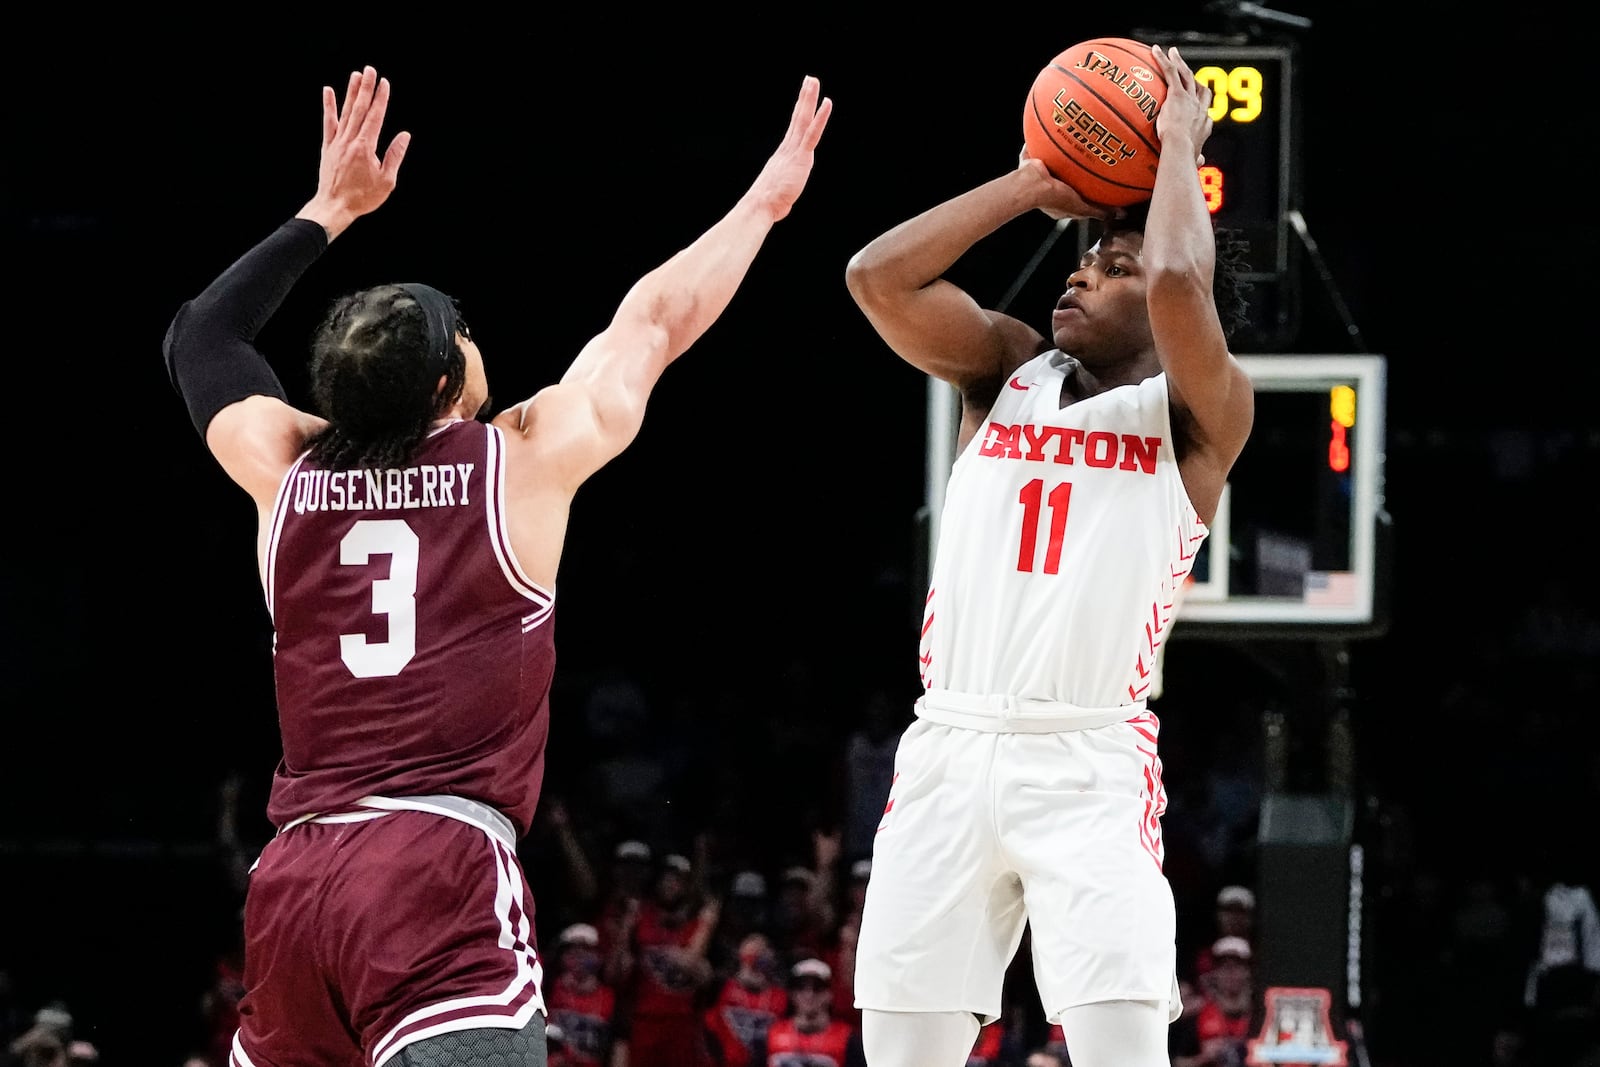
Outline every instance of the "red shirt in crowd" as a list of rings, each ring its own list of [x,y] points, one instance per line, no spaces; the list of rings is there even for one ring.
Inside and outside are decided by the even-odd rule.
[[[707,1029],[716,1045],[721,1049],[723,1067],[752,1067],[756,1052],[769,1033],[771,1026],[786,1013],[788,999],[786,991],[778,985],[755,989],[746,986],[736,978],[729,978],[724,984],[714,1005],[707,1010],[705,1018]]]
[[[824,1030],[814,1033],[804,1033],[799,1030],[793,1017],[777,1020],[768,1032],[767,1043],[767,1060],[761,1067],[844,1067],[849,1044],[855,1029],[849,1024],[839,1020],[830,1021]]]
[[[699,986],[695,976],[678,963],[673,950],[684,948],[692,941],[699,926],[699,918],[691,918],[676,926],[669,926],[663,920],[661,909],[646,901],[641,907],[635,934],[636,969],[633,1011],[638,1016],[686,1015],[695,1013],[695,1001]]]
[[[600,984],[585,992],[565,976],[560,976],[546,993],[550,1022],[562,1027],[568,1050],[567,1061],[577,1067],[605,1067],[616,1010],[616,993],[608,986]]]

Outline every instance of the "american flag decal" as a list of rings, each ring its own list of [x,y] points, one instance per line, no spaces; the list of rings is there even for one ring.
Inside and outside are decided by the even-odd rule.
[[[1341,607],[1352,606],[1356,598],[1356,578],[1353,572],[1334,572],[1313,571],[1306,573],[1303,600],[1307,606]]]

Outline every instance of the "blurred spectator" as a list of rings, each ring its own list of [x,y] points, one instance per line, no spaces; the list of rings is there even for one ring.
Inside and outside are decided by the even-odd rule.
[[[869,692],[860,724],[844,739],[844,754],[846,799],[842,847],[844,855],[851,860],[869,858],[893,778],[895,756],[901,732],[905,727],[908,714],[888,691],[880,687]]]
[[[649,845],[638,839],[629,839],[618,843],[614,848],[609,876],[602,889],[598,905],[592,918],[600,938],[600,950],[603,957],[609,957],[616,949],[625,947],[626,935],[636,917],[638,906],[650,889],[653,853]]]
[[[1173,1035],[1172,1054],[1173,1067],[1244,1067],[1255,1011],[1251,945],[1242,938],[1228,935],[1217,940],[1212,947],[1213,966],[1207,986],[1202,988],[1203,1002],[1197,1011],[1191,1040],[1183,1040],[1185,1034]]]
[[[249,872],[265,842],[252,835],[247,836],[241,829],[241,798],[245,784],[243,774],[231,770],[224,777],[219,787],[217,842],[229,884],[242,902],[248,886]]]
[[[846,887],[842,923],[858,926],[863,911],[867,885],[871,875],[872,863],[870,857],[855,860],[851,866]]]
[[[699,900],[691,860],[678,853],[664,856],[652,893],[624,918],[624,936],[608,965],[608,977],[628,1002],[627,1042],[629,1067],[701,1067],[710,1063],[700,995],[713,978],[707,952],[721,909],[714,899]]]
[[[1588,860],[1564,841],[1562,850],[1546,854],[1543,892],[1539,895],[1536,949],[1528,966],[1521,994],[1526,1010],[1525,1043],[1532,1067],[1600,1067],[1600,915],[1590,888],[1582,882],[1579,867]]]
[[[852,862],[844,892],[842,915],[838,923],[834,948],[828,960],[834,971],[834,994],[833,1009],[835,1016],[859,1027],[862,1016],[854,1001],[855,955],[867,882],[870,878],[872,864],[870,858],[862,858]]]
[[[818,910],[825,891],[818,877],[809,867],[793,865],[784,869],[780,877],[772,914],[771,934],[775,947],[785,960],[791,962],[810,957],[821,957],[829,953],[835,942],[831,909]]]
[[[615,990],[602,980],[598,930],[592,925],[579,923],[569,926],[560,933],[552,958],[553,980],[547,984],[546,999],[549,1023],[560,1027],[566,1063],[576,1067],[606,1067],[611,1061],[617,1005]]]
[[[1538,952],[1528,968],[1525,989],[1525,1003],[1530,1007],[1536,1006],[1540,998],[1541,986],[1552,972],[1568,969],[1587,973],[1595,979],[1600,979],[1600,913],[1589,887],[1558,879],[1548,886],[1543,895]]]
[[[859,1034],[856,1028],[832,1017],[832,970],[821,959],[809,958],[796,962],[790,970],[789,993],[790,1015],[773,1023],[763,1047],[759,1048],[757,1063],[763,1067],[844,1067],[853,1059],[852,1046],[859,1051]]]
[[[239,1003],[244,994],[244,958],[245,950],[244,903],[251,867],[265,842],[241,831],[241,799],[247,779],[238,771],[228,771],[219,785],[215,844],[223,876],[225,907],[219,911],[217,935],[195,938],[202,951],[212,954],[205,962],[205,984],[199,992],[193,1018],[194,1026],[186,1067],[229,1067],[233,1040],[240,1023]]]
[[[57,1001],[46,1005],[37,1011],[29,1028],[11,1041],[9,1050],[17,1067],[86,1067],[100,1062],[99,1051],[92,1043],[74,1037],[75,1019],[64,1003]]]
[[[830,965],[833,971],[833,1015],[857,1028],[861,1022],[861,1012],[854,1003],[854,979],[856,963],[856,950],[859,933],[859,915],[846,920],[838,929],[836,944],[832,953]]]
[[[716,1001],[706,1013],[706,1025],[721,1067],[752,1067],[772,1024],[787,1013],[788,995],[780,980],[783,971],[768,939],[762,933],[749,933],[738,948],[736,972],[721,985]]]
[[[557,909],[551,897],[565,904],[559,911],[573,913],[592,920],[602,899],[602,887],[588,847],[578,834],[565,801],[561,797],[547,795],[540,803],[539,820],[547,831],[561,857],[562,893],[545,892],[539,896],[541,913],[547,915]]]
[[[840,832],[813,830],[812,835],[812,867],[797,864],[786,867],[780,877],[772,915],[770,932],[775,948],[788,964],[811,956],[828,962],[838,953],[839,899],[838,863],[842,840]]]
[[[244,993],[244,964],[245,946],[242,903],[235,909],[235,925],[232,939],[213,959],[209,986],[201,994],[199,1008],[202,1046],[191,1059],[207,1067],[230,1067],[233,1039],[240,1022],[239,1005]]]
[[[709,958],[720,982],[731,978],[742,965],[744,951],[750,937],[755,934],[766,935],[769,917],[767,880],[760,872],[748,869],[739,871],[730,881],[728,893],[713,940]]]
[[[564,1029],[555,1021],[547,1021],[546,1032],[546,1067],[578,1067],[578,1061],[574,1059],[572,1050]]]
[[[1063,1045],[1051,1044],[1031,1051],[1024,1062],[1025,1067],[1072,1067],[1071,1061]]]
[[[1219,890],[1215,903],[1213,936],[1197,954],[1193,970],[1194,979],[1204,990],[1208,989],[1208,976],[1213,966],[1213,948],[1216,939],[1233,937],[1242,939],[1253,946],[1256,900],[1253,891],[1242,885],[1228,885]]]
[[[1168,1045],[1169,1058],[1174,1067],[1178,1067],[1193,1062],[1200,1045],[1197,1026],[1199,1013],[1206,1003],[1206,997],[1195,982],[1180,977],[1178,982],[1183,1013],[1169,1026]]]

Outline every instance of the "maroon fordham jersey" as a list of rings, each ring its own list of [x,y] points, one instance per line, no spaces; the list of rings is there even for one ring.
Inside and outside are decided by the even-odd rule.
[[[476,800],[505,814],[520,836],[529,830],[541,788],[554,660],[553,594],[526,578],[511,553],[504,510],[504,438],[494,426],[455,420],[434,431],[406,468],[330,471],[301,458],[286,475],[275,504],[266,555],[265,589],[274,629],[274,669],[283,753],[272,787],[267,814],[277,827],[311,813],[341,810],[367,795],[392,797],[448,794]]]

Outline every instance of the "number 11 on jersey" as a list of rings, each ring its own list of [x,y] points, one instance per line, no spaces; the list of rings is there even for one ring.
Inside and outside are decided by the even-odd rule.
[[[1065,527],[1073,483],[1065,482],[1056,484],[1046,497],[1043,479],[1034,479],[1026,484],[1019,493],[1019,502],[1025,507],[1018,558],[1017,569],[1024,573],[1034,572],[1041,514],[1047,506],[1050,514],[1048,539],[1042,573],[1059,574]]]

